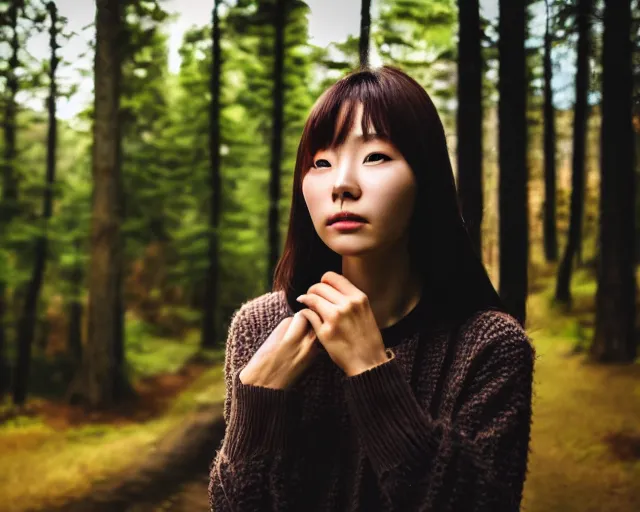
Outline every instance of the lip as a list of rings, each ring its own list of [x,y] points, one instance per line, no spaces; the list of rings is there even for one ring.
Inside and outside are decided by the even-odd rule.
[[[361,221],[355,220],[341,220],[343,221],[338,221],[331,224],[330,227],[334,228],[340,231],[353,231],[358,229],[366,223]]]
[[[359,224],[366,223],[366,219],[359,215],[352,212],[344,211],[334,214],[327,219],[327,225],[333,225],[339,223],[355,223]]]

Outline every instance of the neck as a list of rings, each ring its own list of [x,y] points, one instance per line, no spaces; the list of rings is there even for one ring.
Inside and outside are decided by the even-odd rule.
[[[419,276],[411,273],[409,252],[393,250],[385,254],[367,254],[363,256],[342,256],[342,274],[359,289],[366,294],[377,323],[380,329],[393,325],[409,313],[419,302],[422,292],[422,284]]]

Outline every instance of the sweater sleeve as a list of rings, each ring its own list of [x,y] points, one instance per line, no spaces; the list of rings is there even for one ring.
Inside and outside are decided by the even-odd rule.
[[[356,376],[345,378],[345,390],[349,411],[384,495],[394,511],[419,511],[423,510],[479,512],[519,512],[527,469],[530,434],[532,390],[535,350],[523,330],[513,322],[497,320],[502,328],[470,361],[461,390],[450,417],[434,420],[428,411],[422,409],[395,358]]]
[[[247,354],[242,354],[247,337],[257,335],[252,331],[245,306],[232,319],[227,341],[224,370],[225,386],[224,418],[226,426],[224,439],[211,465],[208,493],[211,510],[217,512],[245,511],[287,511],[293,508],[289,502],[292,493],[287,488],[289,461],[285,455],[293,424],[297,418],[296,411],[299,398],[296,390],[280,390],[243,384],[238,375],[246,364]]]

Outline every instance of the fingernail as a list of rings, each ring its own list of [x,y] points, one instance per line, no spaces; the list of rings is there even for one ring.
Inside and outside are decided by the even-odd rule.
[[[304,294],[299,296],[295,299],[298,301],[300,301],[301,298],[304,297]]]

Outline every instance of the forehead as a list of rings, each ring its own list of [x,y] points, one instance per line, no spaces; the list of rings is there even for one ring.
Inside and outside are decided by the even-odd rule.
[[[349,136],[361,136],[365,134],[363,131],[363,118],[364,108],[363,104],[360,102],[353,106],[352,122],[348,130]],[[342,105],[336,120],[336,126],[335,133],[339,132],[341,127],[347,122],[346,118],[350,105],[346,104]],[[369,120],[366,133],[371,134],[375,134],[376,132],[371,120]]]
[[[370,115],[366,124],[363,119],[364,113],[364,106],[362,102],[348,104],[346,101],[341,107],[335,121],[335,125],[333,131],[333,139],[328,147],[337,147],[345,144],[350,141],[367,142],[375,139],[382,140],[387,138],[377,132],[375,128],[374,123]]]

